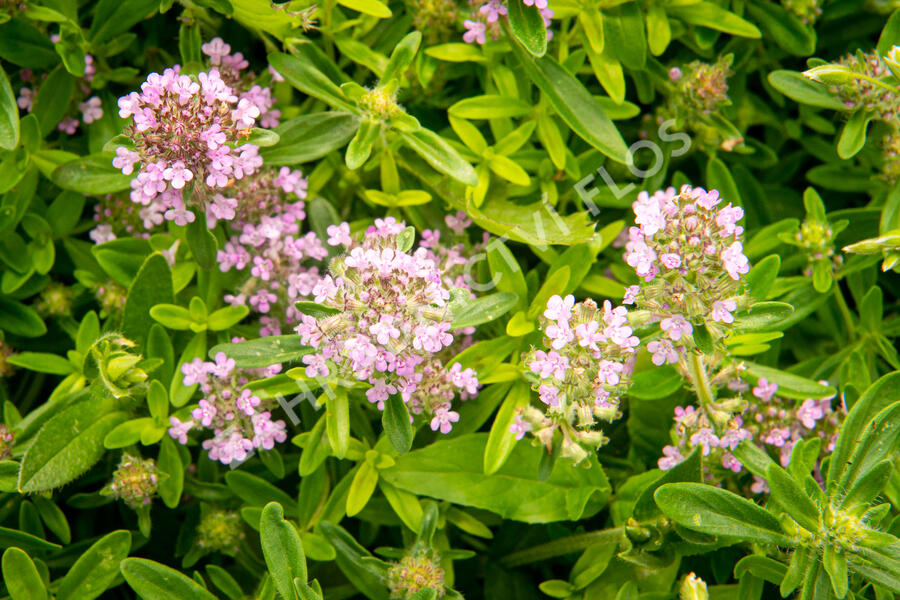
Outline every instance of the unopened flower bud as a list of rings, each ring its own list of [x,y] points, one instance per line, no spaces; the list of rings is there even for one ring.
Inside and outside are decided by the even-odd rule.
[[[685,577],[679,590],[679,594],[680,600],[709,600],[709,595],[706,583],[692,572]]]
[[[142,459],[141,457],[124,454],[113,476],[112,482],[106,487],[102,493],[113,496],[124,501],[130,508],[136,509],[150,504],[157,491],[158,483],[158,471],[155,461],[151,459]]]
[[[210,552],[219,551],[228,554],[236,553],[245,537],[244,527],[240,516],[235,512],[220,510],[211,510],[202,516],[197,528],[197,542],[200,547]]]
[[[398,562],[393,564],[388,571],[388,584],[392,600],[408,600],[424,589],[433,589],[436,593],[436,598],[441,598],[445,595],[444,571],[440,566],[440,557],[432,551],[418,550],[406,555]]]

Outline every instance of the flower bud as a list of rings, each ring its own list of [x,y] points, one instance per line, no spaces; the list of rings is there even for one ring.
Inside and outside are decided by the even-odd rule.
[[[692,572],[686,576],[681,585],[679,591],[679,596],[680,600],[709,600],[709,595],[706,583]]]
[[[150,504],[157,491],[158,481],[158,471],[155,461],[151,459],[143,459],[138,456],[133,456],[126,453],[122,457],[119,465],[113,475],[113,479],[104,489],[101,493],[123,500],[128,507],[136,509]]]
[[[388,584],[392,600],[408,600],[424,589],[433,589],[436,593],[436,598],[441,598],[445,595],[444,578],[444,571],[440,566],[440,559],[436,552],[424,550],[418,550],[405,555],[399,562],[392,565],[388,572]]]
[[[15,434],[4,424],[0,424],[0,460],[6,460],[12,458],[12,449],[14,445]]]
[[[197,542],[200,547],[209,552],[219,551],[228,554],[236,553],[245,537],[242,521],[238,513],[216,509],[208,511],[202,516],[197,528]]]

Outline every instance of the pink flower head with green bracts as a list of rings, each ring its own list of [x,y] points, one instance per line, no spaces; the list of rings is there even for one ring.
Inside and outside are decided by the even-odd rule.
[[[606,442],[601,431],[593,429],[597,421],[611,421],[619,417],[620,398],[629,385],[633,354],[640,341],[633,334],[626,307],[615,307],[607,300],[601,309],[593,300],[576,303],[573,295],[562,296],[554,295],[548,301],[541,320],[547,351],[535,347],[523,357],[525,368],[544,410],[525,410],[520,412],[516,427],[510,430],[520,438],[527,430],[548,447],[552,445],[555,430],[562,432],[562,453],[577,462],[585,458],[589,452]]]
[[[428,238],[428,246],[409,251],[411,229],[392,217],[375,220],[361,243],[352,240],[347,224],[333,225],[327,229],[329,246],[344,246],[345,252],[331,262],[329,270],[311,289],[314,301],[334,313],[328,316],[301,315],[295,330],[301,337],[301,342],[312,347],[316,352],[303,357],[307,377],[327,377],[364,381],[370,385],[365,394],[368,401],[382,411],[390,396],[399,395],[413,415],[427,415],[433,430],[447,433],[460,416],[449,408],[455,397],[464,399],[477,395],[478,381],[474,370],[455,363],[449,369],[444,366],[456,337],[451,325],[452,315],[448,302],[451,298],[443,270],[434,259],[435,233]]]
[[[211,362],[198,358],[182,365],[183,384],[187,386],[198,385],[204,396],[190,412],[188,420],[182,420],[175,416],[170,417],[169,435],[182,444],[186,444],[190,431],[207,429],[213,431],[213,437],[204,440],[201,445],[208,453],[210,459],[226,464],[245,460],[255,448],[270,449],[287,439],[285,421],[272,419],[269,409],[272,401],[262,400],[243,386],[252,378],[271,376],[280,371],[280,364],[260,370],[238,369],[234,360],[219,351]]]

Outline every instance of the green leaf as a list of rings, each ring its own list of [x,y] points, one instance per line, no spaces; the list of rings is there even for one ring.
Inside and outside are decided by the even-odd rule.
[[[848,568],[847,557],[841,550],[837,550],[831,545],[826,545],[823,552],[823,560],[822,565],[831,582],[834,593],[838,598],[843,598],[847,595],[848,589]]]
[[[146,17],[158,9],[160,5],[159,0],[130,0],[127,4],[116,0],[100,0],[95,7],[88,37],[92,44],[100,44],[117,36],[127,31]]]
[[[47,329],[43,321],[33,309],[19,302],[0,296],[0,329],[8,333],[24,337],[38,337],[46,333]]]
[[[160,472],[168,476],[159,481],[158,492],[165,505],[170,508],[176,508],[181,498],[184,482],[184,466],[174,442],[170,436],[164,436],[161,441],[159,455],[157,461]]]
[[[114,449],[123,448],[137,443],[140,439],[145,430],[154,426],[154,420],[148,417],[127,420],[113,428],[104,438],[104,447],[108,449]]]
[[[112,152],[102,152],[77,159],[61,165],[54,170],[51,178],[53,182],[61,188],[85,194],[96,195],[110,194],[130,189],[131,176],[122,174],[120,170],[112,166],[112,161],[115,156]]]
[[[2,554],[2,572],[8,594],[11,600],[44,600],[48,598],[47,590],[33,561],[26,552],[18,548],[9,548]]]
[[[401,77],[406,69],[410,66],[421,43],[422,35],[420,31],[412,31],[405,36],[395,47],[391,55],[390,60],[381,78],[382,82],[386,82],[396,77]]]
[[[546,27],[542,16],[536,4],[528,6],[520,2],[513,2],[508,5],[508,15],[510,30],[517,40],[534,56],[541,57],[546,53],[548,44]]]
[[[467,119],[492,119],[506,117],[519,117],[530,114],[534,109],[531,104],[519,99],[495,94],[496,95],[484,95],[466,98],[459,101],[449,107],[448,113],[451,117]]]
[[[647,521],[658,516],[660,511],[654,499],[654,492],[664,485],[671,483],[692,482],[702,482],[701,448],[695,448],[686,458],[667,471],[663,471],[659,477],[642,491],[634,506],[634,518],[643,521]]]
[[[818,107],[841,111],[847,110],[844,105],[828,92],[827,87],[819,83],[812,81],[798,72],[785,70],[775,70],[768,74],[767,79],[773,87],[786,96],[800,103]]]
[[[851,490],[881,462],[891,457],[900,445],[900,402],[896,402],[878,413],[865,427],[855,444],[849,461],[840,478],[837,482],[843,490]]]
[[[58,62],[59,58],[48,36],[43,33],[26,20],[21,18],[16,18],[0,25],[0,58],[22,67],[34,69],[43,69],[53,66]]]
[[[173,302],[174,296],[171,269],[167,260],[163,255],[157,252],[149,256],[142,265],[128,291],[122,319],[122,331],[125,336],[140,346],[143,346],[149,330],[153,323],[149,312],[151,308],[157,304]]]
[[[104,453],[103,440],[108,432],[127,418],[127,413],[110,410],[106,403],[92,399],[71,406],[54,415],[39,431],[24,457],[17,487],[23,492],[31,493],[49,490],[62,486],[85,472],[99,460]]]
[[[218,344],[209,350],[209,358],[214,358],[217,353],[223,352],[230,358],[235,359],[237,367],[246,368],[260,368],[275,364],[295,361],[309,352],[309,348],[301,343],[299,335],[281,335],[255,339],[246,342]]]
[[[382,423],[385,433],[394,449],[400,453],[408,452],[412,446],[414,433],[407,408],[401,397],[395,394],[389,397],[385,404],[385,408],[382,414]]]
[[[697,25],[738,36],[756,39],[762,37],[759,29],[751,23],[711,2],[702,1],[695,3],[680,5],[669,5],[666,9],[667,14],[692,25]]]
[[[767,2],[750,2],[746,6],[749,15],[759,26],[768,38],[772,39],[779,47],[787,52],[796,56],[809,56],[815,52],[816,40],[815,30],[802,24],[798,18],[779,4]]]
[[[189,310],[179,305],[162,303],[157,303],[149,309],[149,315],[155,320],[167,328],[175,330],[188,330],[194,322]]]
[[[461,309],[456,309],[453,316],[452,329],[460,329],[479,325],[490,322],[507,313],[519,300],[517,295],[507,292],[499,292],[471,300],[466,300]]]
[[[300,312],[317,319],[323,319],[333,315],[340,314],[342,311],[338,309],[313,302],[307,301],[297,301],[294,305]]]
[[[734,331],[739,332],[755,332],[776,331],[780,330],[783,320],[794,312],[794,307],[784,302],[763,301],[751,304],[746,314],[740,314],[735,318]]]
[[[120,562],[126,558],[131,548],[132,540],[131,532],[124,530],[116,530],[104,536],[89,547],[70,568],[60,583],[56,598],[58,600],[92,600],[100,596],[116,579],[119,574]]]
[[[294,597],[293,588],[293,580],[298,577],[302,582],[306,582],[307,576],[306,559],[300,537],[294,525],[284,519],[284,514],[281,505],[276,502],[270,502],[263,509],[260,522],[260,539],[263,553],[267,567],[277,589],[282,598],[289,599]]]
[[[877,53],[883,56],[888,54],[893,46],[900,45],[900,11],[895,10],[891,15],[887,21],[881,32],[876,48]]]
[[[15,148],[18,144],[20,132],[19,125],[19,111],[16,102],[16,98],[11,87],[8,79],[4,70],[0,66],[0,149],[11,150]]]
[[[383,3],[379,0],[339,0],[339,4],[346,7],[364,14],[386,19],[391,17],[392,13],[388,6]]]
[[[814,533],[819,531],[821,519],[821,514],[813,501],[806,493],[801,486],[787,471],[775,464],[770,464],[766,470],[766,480],[771,490],[772,498],[802,527],[808,531]]]
[[[478,177],[471,165],[462,158],[445,140],[435,133],[423,128],[412,132],[400,131],[399,133],[404,142],[436,170],[466,185],[473,186],[478,185]]]
[[[352,138],[359,125],[359,119],[354,115],[347,112],[328,111],[303,115],[282,123],[273,130],[280,138],[278,144],[259,150],[266,164],[279,165],[293,165],[317,160],[342,147]]]
[[[18,547],[27,550],[33,550],[38,552],[52,550],[57,550],[62,547],[58,544],[52,543],[41,538],[28,533],[12,529],[0,527],[0,548]]]
[[[337,458],[345,458],[348,449],[350,438],[350,427],[349,404],[346,388],[338,388],[331,394],[326,394],[326,431],[331,446]]]
[[[42,83],[34,100],[32,112],[38,119],[42,136],[47,136],[57,125],[65,115],[74,91],[75,83],[75,78],[60,65],[50,73],[48,77]]]
[[[525,73],[543,93],[560,116],[575,133],[605,155],[617,162],[625,164],[627,148],[618,130],[606,114],[601,106],[584,86],[550,56],[536,58],[527,54],[517,45],[512,45],[514,52]]]
[[[218,245],[215,237],[207,226],[206,220],[202,214],[188,224],[186,230],[186,239],[192,255],[200,268],[207,270],[213,269],[217,264],[216,260]]]
[[[331,79],[316,68],[311,62],[283,53],[273,53],[268,56],[269,62],[274,69],[285,78],[288,83],[308,95],[319,99],[340,110],[354,113],[358,112],[355,106],[349,103],[341,90]]]
[[[712,535],[719,535],[742,540],[779,545],[788,545],[788,540],[781,530],[778,520],[764,509],[752,502],[725,490],[700,483],[671,483],[660,487],[654,495],[657,504],[666,516],[685,528]]]
[[[370,600],[389,600],[389,594],[384,582],[387,576],[387,565],[381,561],[376,559],[345,530],[339,526],[328,522],[320,523],[321,532],[335,549],[337,554],[336,559],[337,564],[348,580]]]
[[[428,496],[457,504],[490,510],[505,518],[532,523],[544,523],[565,520],[574,520],[596,513],[605,503],[610,491],[609,482],[595,458],[590,458],[590,468],[573,469],[563,461],[557,461],[548,477],[542,481],[538,478],[538,466],[545,451],[526,443],[517,443],[504,466],[491,476],[483,473],[483,459],[488,439],[488,434],[478,433],[440,440],[426,447],[397,457],[395,466],[381,471],[381,476],[395,486],[415,494]]]
[[[376,487],[379,477],[379,473],[372,463],[367,460],[360,465],[353,478],[347,498],[346,508],[347,516],[353,516],[359,513],[366,505],[369,501]]]
[[[228,306],[218,309],[210,314],[207,321],[207,325],[211,331],[224,331],[236,325],[249,314],[249,308],[243,304],[238,306]]]
[[[779,585],[783,579],[786,572],[785,565],[773,559],[759,555],[747,555],[736,563],[734,569],[734,574],[735,578],[740,579],[745,573],[749,573],[759,578],[769,582],[775,585]]]
[[[767,299],[770,291],[778,275],[781,265],[781,258],[778,254],[773,254],[757,262],[744,277],[744,282],[753,298],[758,301],[763,301]]]
[[[133,557],[124,559],[121,563],[120,570],[126,581],[137,594],[144,600],[216,600],[215,596],[198,584],[178,571],[151,560]]]
[[[37,372],[59,375],[67,375],[72,373],[76,370],[70,361],[58,355],[49,353],[38,353],[25,351],[15,354],[7,358],[7,362],[13,365]]]
[[[271,502],[278,502],[287,514],[292,517],[297,515],[297,503],[288,494],[262,478],[245,471],[235,470],[225,474],[225,481],[228,487],[242,500],[248,505],[262,507]]]
[[[866,139],[866,130],[870,119],[870,115],[864,111],[856,111],[845,124],[838,141],[837,150],[839,157],[843,159],[848,159],[853,157],[861,150],[865,143]]]
[[[483,470],[486,475],[491,475],[497,472],[506,462],[517,443],[515,436],[509,429],[514,422],[517,410],[527,406],[532,392],[527,382],[520,380],[514,384],[501,406],[492,425],[486,446],[483,461]]]
[[[783,371],[751,362],[745,360],[746,372],[745,377],[755,383],[759,378],[766,378],[770,382],[774,382],[779,385],[777,393],[781,397],[800,400],[811,398],[820,399],[834,396],[836,392],[834,388],[828,385],[824,385],[812,380]]]

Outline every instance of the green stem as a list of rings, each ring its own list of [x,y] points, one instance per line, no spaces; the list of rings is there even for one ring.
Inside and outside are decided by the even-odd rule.
[[[707,373],[702,354],[698,352],[691,352],[689,359],[689,371],[692,382],[696,390],[698,398],[704,407],[711,405],[714,400],[714,395],[711,389]]]
[[[854,341],[856,337],[854,323],[848,306],[844,298],[843,294],[837,281],[833,285],[833,294],[836,300],[846,328],[849,341]]]
[[[585,550],[590,547],[605,542],[612,542],[618,540],[624,533],[624,528],[614,528],[603,530],[578,534],[556,540],[521,551],[510,554],[503,558],[501,562],[507,567],[515,567],[544,560],[551,558]]]

